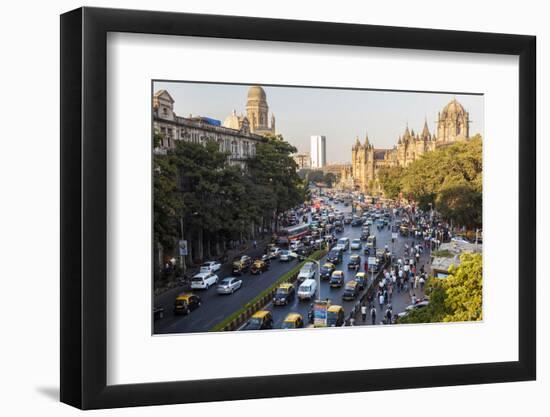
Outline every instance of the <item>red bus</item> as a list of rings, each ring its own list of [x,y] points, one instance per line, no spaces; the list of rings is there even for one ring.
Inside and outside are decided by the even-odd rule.
[[[277,233],[277,244],[281,246],[288,246],[292,240],[298,240],[306,236],[310,231],[308,223],[304,223],[299,225],[294,226],[280,229]]]

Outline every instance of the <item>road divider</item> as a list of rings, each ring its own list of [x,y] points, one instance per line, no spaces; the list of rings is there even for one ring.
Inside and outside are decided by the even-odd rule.
[[[224,320],[215,325],[210,331],[232,331],[236,330],[244,324],[254,313],[262,308],[271,301],[277,289],[281,284],[289,282],[294,284],[301,268],[307,260],[300,262],[292,269],[284,274],[270,286],[261,292],[241,308],[230,315]],[[316,260],[320,260],[328,252],[325,250],[318,250],[312,254],[309,258]]]

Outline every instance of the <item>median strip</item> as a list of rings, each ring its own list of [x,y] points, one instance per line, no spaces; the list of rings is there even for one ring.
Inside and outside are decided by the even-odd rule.
[[[258,310],[268,303],[276,290],[282,283],[295,281],[300,270],[303,265],[307,260],[301,262],[295,267],[284,274],[270,286],[261,292],[239,309],[230,315],[224,320],[214,326],[210,331],[229,331],[236,330]],[[316,260],[321,259],[327,252],[324,250],[318,250],[312,254],[309,258]]]

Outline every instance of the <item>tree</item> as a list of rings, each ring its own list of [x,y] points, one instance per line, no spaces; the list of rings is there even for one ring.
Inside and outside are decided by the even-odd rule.
[[[379,182],[387,197],[392,198],[396,198],[402,190],[401,180],[403,173],[403,167],[384,167],[379,170],[378,175]]]
[[[477,321],[482,320],[482,254],[462,254],[460,258],[460,263],[459,267],[453,266],[449,269],[450,275],[446,280],[445,291],[446,296],[445,300],[445,304],[449,312],[445,316],[443,321],[447,322],[462,321]]]
[[[469,321],[478,321],[482,319],[482,254],[461,254],[459,266],[450,266],[449,275],[446,279],[430,278],[426,284],[429,289],[430,302],[428,306],[422,309],[412,311],[408,316],[400,319],[400,323],[423,323]]]

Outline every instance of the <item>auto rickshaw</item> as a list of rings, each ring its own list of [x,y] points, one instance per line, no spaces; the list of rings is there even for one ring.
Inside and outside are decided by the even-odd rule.
[[[281,326],[282,329],[290,329],[303,328],[304,326],[304,321],[302,315],[301,315],[297,313],[289,313],[285,318]]]
[[[193,310],[201,306],[201,300],[198,296],[191,293],[180,293],[176,298],[174,305],[174,314],[189,314]]]
[[[331,305],[327,311],[327,327],[340,327],[344,324],[345,320],[345,313],[343,307],[338,305]]]
[[[268,270],[268,263],[261,259],[255,259],[250,269],[251,273],[251,274],[255,275],[260,274]]]

